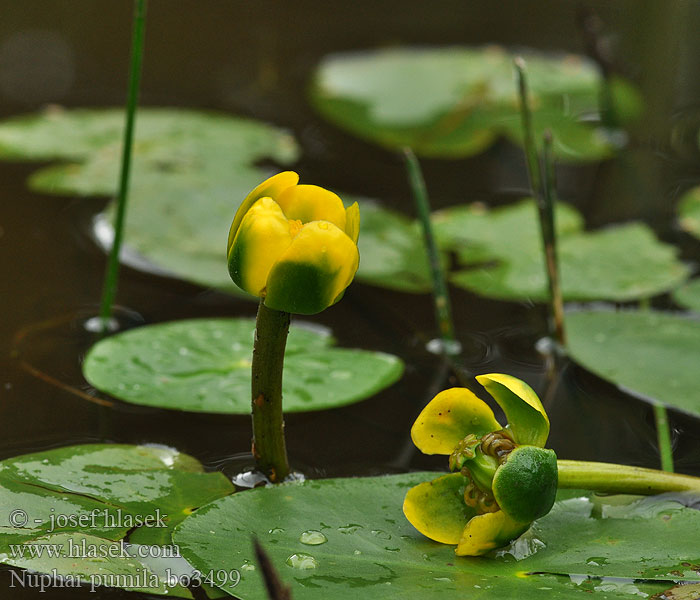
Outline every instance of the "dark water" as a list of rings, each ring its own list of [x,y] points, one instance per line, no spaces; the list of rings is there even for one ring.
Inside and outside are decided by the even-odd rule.
[[[576,20],[578,2],[485,1],[324,3],[307,1],[286,3],[210,0],[150,1],[141,103],[215,109],[270,121],[292,129],[304,150],[297,168],[304,180],[381,199],[408,214],[414,214],[400,161],[395,156],[349,137],[317,118],[305,103],[304,90],[314,64],[327,52],[400,44],[491,43],[582,52],[583,46]],[[79,361],[93,340],[80,323],[96,311],[105,259],[88,234],[91,217],[103,207],[105,200],[48,197],[28,191],[24,180],[37,166],[0,163],[0,293],[3,317],[0,321],[0,457],[83,442],[162,443],[191,454],[213,469],[234,470],[251,445],[248,417],[185,414],[119,404],[107,408],[86,398]],[[559,169],[561,196],[584,212],[589,226],[633,218],[645,219],[663,239],[680,245],[685,259],[700,259],[699,244],[673,229],[675,199],[698,179],[697,129],[700,99],[690,34],[698,20],[698,4],[678,2],[672,10],[665,3],[633,1],[580,3],[597,10],[611,36],[621,68],[641,86],[655,110],[623,161]],[[408,365],[403,380],[374,398],[351,407],[287,417],[289,454],[295,467],[314,477],[379,474],[422,468],[444,468],[444,459],[414,453],[408,432],[418,410],[438,391],[457,382],[424,347],[435,334],[430,296],[401,294],[354,283],[341,303],[313,319],[331,328],[341,346],[376,349],[400,355]],[[553,384],[533,344],[545,333],[545,311],[539,304],[495,302],[452,288],[456,326],[465,351],[460,363],[467,373],[507,372],[527,380],[544,399],[552,422],[550,444],[561,458],[604,460],[658,467],[652,410],[576,366],[566,363]],[[0,117],[36,110],[49,103],[77,106],[119,106],[125,98],[131,3],[79,0],[56,2],[0,0]],[[135,324],[207,316],[254,316],[255,306],[212,290],[123,268],[118,297],[126,321]],[[425,161],[426,178],[435,208],[475,199],[500,204],[525,188],[526,176],[520,151],[502,142],[482,155],[462,161]],[[672,412],[677,470],[700,475],[700,428],[695,420]],[[95,593],[15,589],[9,591],[9,598],[139,598],[118,590]],[[9,587],[9,572],[1,571],[0,588]],[[670,58],[660,70],[657,57]]]

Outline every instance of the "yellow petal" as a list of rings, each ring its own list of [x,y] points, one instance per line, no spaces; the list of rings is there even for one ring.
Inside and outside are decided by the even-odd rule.
[[[477,381],[486,388],[503,410],[508,422],[508,430],[512,432],[514,440],[517,444],[544,447],[548,436],[550,425],[548,417],[536,393],[524,382],[510,375],[494,373],[475,377]]]
[[[359,238],[360,228],[360,212],[358,203],[356,202],[346,209],[346,223],[345,230],[348,236],[357,244]]]
[[[351,282],[357,270],[359,262],[359,253],[356,245],[345,233],[334,224],[324,221],[314,221],[303,226],[288,248],[274,265],[268,277],[265,305],[270,308],[286,312],[302,314],[314,314],[320,312],[340,299],[343,292]]]
[[[403,512],[410,523],[421,533],[427,537],[436,541],[447,544],[457,544],[460,540],[467,521],[476,514],[475,510],[464,503],[464,495],[465,479],[460,473],[453,473],[415,486],[408,491],[403,504]]]
[[[416,420],[411,430],[411,436],[415,445],[425,454],[437,454],[450,455],[461,440],[471,433],[479,437],[489,433],[501,429],[490,408],[472,392],[464,388],[451,388],[440,393],[425,407]]]
[[[286,171],[277,174],[269,178],[260,184],[253,190],[249,193],[238,209],[231,226],[228,239],[227,252],[228,257],[236,234],[245,215],[255,203],[259,199],[265,197],[271,198],[276,201],[283,190],[296,185],[299,179],[298,174],[292,171]]]
[[[495,512],[476,516],[469,521],[465,527],[455,552],[460,556],[477,556],[482,555],[494,549],[504,546],[524,533],[529,527],[530,523],[522,523],[515,521],[499,510]]]
[[[262,296],[272,267],[289,247],[292,242],[289,223],[279,206],[270,198],[261,198],[246,213],[239,227],[228,257],[228,268],[232,279],[239,287],[256,296]]]
[[[346,227],[346,218],[345,209],[340,197],[330,191],[316,185],[297,185],[286,188],[276,199],[288,219],[297,219],[305,223],[309,223],[313,221],[327,221],[334,224],[344,232]]]

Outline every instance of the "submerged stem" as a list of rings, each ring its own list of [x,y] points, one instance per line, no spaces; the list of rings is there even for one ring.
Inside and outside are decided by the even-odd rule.
[[[258,308],[252,365],[252,410],[253,444],[252,449],[257,468],[273,483],[282,481],[290,474],[285,441],[282,398],[282,384],[284,356],[291,314],[267,308],[261,300]]]
[[[430,214],[430,205],[427,190],[419,162],[410,148],[404,148],[404,155],[409,182],[413,195],[422,229],[427,250],[433,283],[433,293],[436,317],[445,353],[449,354],[450,347],[454,346],[455,335],[448,289],[436,241],[433,232]]]
[[[558,460],[558,487],[563,488],[577,488],[610,493],[640,494],[647,495],[679,491],[695,491],[700,492],[700,478],[657,470],[616,464],[567,460]]]
[[[135,0],[134,17],[133,21],[131,55],[125,124],[114,227],[114,237],[110,251],[106,268],[100,307],[100,315],[103,333],[108,330],[118,283],[119,259],[121,245],[122,241],[128,193],[134,128],[140,83],[144,47],[145,29],[146,0]]]

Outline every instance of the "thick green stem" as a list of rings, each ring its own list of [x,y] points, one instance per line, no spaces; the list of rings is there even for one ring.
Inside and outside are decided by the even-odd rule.
[[[128,93],[119,182],[114,227],[114,237],[107,263],[100,307],[100,316],[102,323],[102,331],[106,332],[109,328],[118,280],[119,260],[126,210],[129,182],[135,118],[139,92],[145,36],[145,26],[146,0],[135,0]]]
[[[252,449],[257,468],[272,482],[281,482],[289,475],[289,469],[285,440],[282,399],[282,385],[284,356],[291,314],[267,308],[261,299],[258,310],[252,364],[252,407],[253,441]]]
[[[670,472],[674,472],[673,456],[670,427],[666,407],[662,404],[653,404],[657,434],[658,447],[661,461],[661,468],[665,471]]]
[[[404,154],[409,182],[414,198],[420,223],[421,223],[430,266],[433,283],[433,293],[436,317],[444,351],[449,354],[449,349],[454,346],[455,335],[448,289],[436,241],[433,232],[430,211],[430,205],[426,186],[418,160],[410,148],[404,148]]]
[[[695,491],[700,492],[700,478],[650,469],[606,463],[588,462],[568,460],[558,460],[558,484],[560,488],[569,488],[584,489],[609,493],[641,494],[646,495],[679,491]]]

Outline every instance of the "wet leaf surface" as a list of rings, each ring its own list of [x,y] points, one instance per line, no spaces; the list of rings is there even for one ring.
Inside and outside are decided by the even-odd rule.
[[[698,357],[700,353],[700,320],[679,315],[652,311],[633,311],[590,310],[566,313],[566,328],[570,355],[577,362],[594,373],[635,394],[700,417],[700,372],[697,367]]]
[[[128,587],[115,582],[121,581],[142,591],[191,598],[190,591],[166,581],[166,567],[174,573],[192,573],[192,568],[183,559],[173,556],[171,533],[173,527],[199,507],[234,491],[232,484],[221,473],[205,473],[196,459],[168,448],[109,444],[92,444],[59,448],[0,461],[0,504],[5,509],[0,517],[0,562],[38,572],[85,578],[89,582]],[[160,562],[140,557],[133,543],[161,547],[141,552],[165,555],[167,559]],[[22,544],[21,550],[11,548],[11,544]]]
[[[250,410],[251,362],[255,323],[248,319],[194,319],[141,327],[102,340],[89,351],[83,365],[84,376],[95,387],[127,402],[170,409],[217,413],[248,414]],[[403,362],[396,357],[383,353],[332,347],[333,339],[325,332],[292,326],[286,351],[283,390],[284,410],[288,412],[319,410],[341,406],[368,398],[396,381],[403,373]]]
[[[335,124],[362,138],[392,149],[410,146],[418,155],[451,158],[465,157],[484,151],[498,138],[504,136],[521,144],[521,126],[512,61],[515,55],[496,45],[480,48],[451,47],[389,49],[330,55],[322,60],[314,77],[310,93],[312,103],[321,114]],[[584,57],[569,55],[547,55],[525,52],[536,140],[541,140],[545,127],[553,131],[554,151],[559,159],[571,161],[595,160],[609,156],[613,150],[601,128],[590,120],[591,115],[597,115],[601,81],[595,66]],[[612,86],[622,118],[635,118],[641,109],[638,95],[628,83],[615,81]]]
[[[597,598],[628,598],[662,591],[670,586],[669,581],[685,578],[698,578],[698,573],[686,564],[697,564],[700,554],[695,535],[700,523],[700,513],[671,500],[628,498],[630,518],[620,509],[607,516],[608,500],[567,491],[548,516],[538,520],[523,538],[485,558],[456,557],[451,547],[424,538],[408,523],[400,510],[408,488],[436,477],[439,473],[417,473],[371,478],[321,480],[247,491],[212,503],[181,524],[173,536],[187,558],[200,569],[241,569],[241,584],[223,589],[245,600],[266,598],[259,575],[253,568],[251,535],[256,535],[296,597],[311,599],[372,597],[377,598],[437,597],[442,598],[585,598],[594,590]],[[665,583],[635,583],[640,576]],[[309,544],[308,531],[317,532]],[[646,504],[642,511],[635,502]]]

